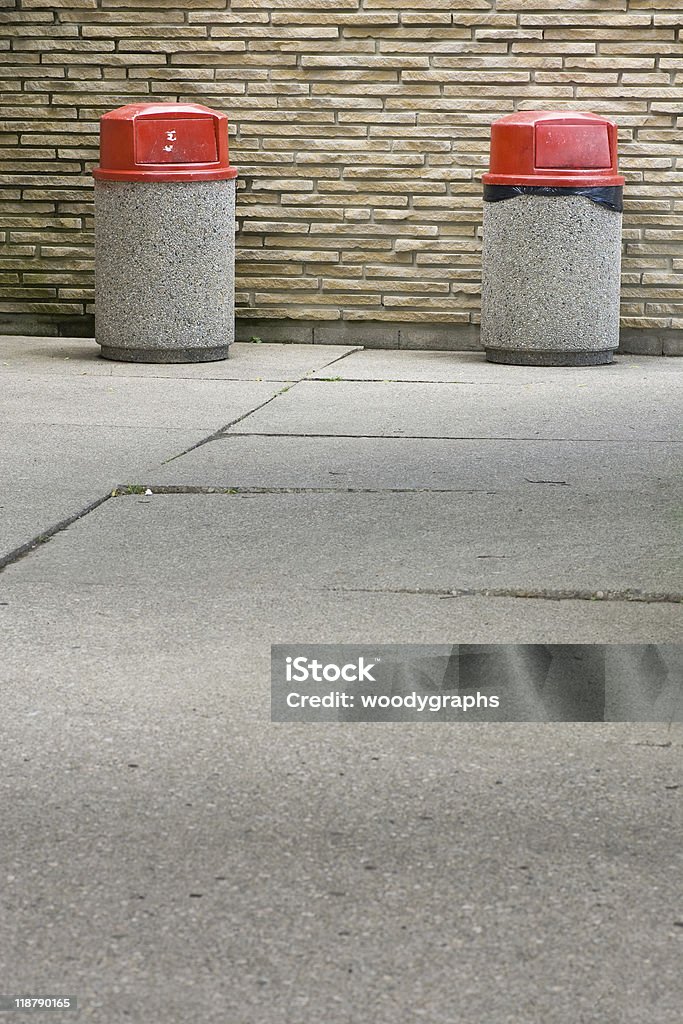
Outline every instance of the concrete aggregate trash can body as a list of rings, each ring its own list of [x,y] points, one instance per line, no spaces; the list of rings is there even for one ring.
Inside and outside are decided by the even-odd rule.
[[[95,335],[104,359],[157,363],[210,361],[227,358],[234,335],[235,187],[236,169],[229,164],[227,116],[199,104],[131,104],[104,115],[101,120],[100,166],[92,171],[95,179]]]
[[[610,363],[619,342],[619,311],[623,177],[617,173],[617,129],[615,123],[591,113],[568,111],[523,111],[505,116],[492,125],[490,171],[483,175],[484,192],[481,337],[488,361],[534,365],[594,365]]]

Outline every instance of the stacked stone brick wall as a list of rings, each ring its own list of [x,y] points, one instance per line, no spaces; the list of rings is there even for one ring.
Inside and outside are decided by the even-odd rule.
[[[377,344],[475,343],[480,297],[481,173],[486,167],[490,123],[516,108],[586,108],[614,118],[619,124],[622,169],[627,178],[623,260],[622,327],[642,338],[644,347],[676,346],[683,318],[683,2],[676,0],[227,0],[0,0],[0,242],[0,321],[6,328],[68,333],[91,331],[92,297],[92,167],[97,161],[99,116],[127,102],[192,100],[226,111],[232,123],[231,158],[239,169],[237,297],[241,335],[325,341],[358,336]]]

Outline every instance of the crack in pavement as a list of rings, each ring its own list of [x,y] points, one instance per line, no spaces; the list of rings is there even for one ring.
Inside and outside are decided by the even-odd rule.
[[[614,590],[562,589],[544,588],[536,589],[514,588],[457,588],[451,589],[429,588],[356,588],[340,586],[324,588],[326,590],[345,593],[396,594],[419,596],[435,596],[441,599],[451,599],[465,597],[498,597],[551,600],[558,601],[568,600],[637,602],[644,603],[683,603],[683,593],[649,593],[634,589]]]

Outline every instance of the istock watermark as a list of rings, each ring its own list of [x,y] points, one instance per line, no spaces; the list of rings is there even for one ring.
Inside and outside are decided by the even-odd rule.
[[[480,689],[461,691],[457,684],[458,659],[453,660],[454,647],[447,645],[428,646],[414,645],[275,645],[272,649],[272,720],[283,722],[390,721],[450,720],[469,716],[471,712],[494,710],[501,706],[497,692],[484,693]]]
[[[287,682],[306,682],[310,680],[317,682],[336,682],[341,680],[345,682],[376,682],[375,678],[370,672],[375,666],[374,662],[367,664],[362,656],[355,662],[350,662],[341,666],[333,662],[325,664],[315,659],[310,660],[305,656],[293,657],[288,655],[285,660]]]
[[[632,721],[670,722],[683,720],[683,647],[679,645],[510,644],[400,645],[327,645],[291,644],[273,646],[271,664],[271,717],[273,722],[537,722]]]

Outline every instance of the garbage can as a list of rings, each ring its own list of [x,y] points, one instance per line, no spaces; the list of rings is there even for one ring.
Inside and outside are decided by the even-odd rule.
[[[610,364],[619,341],[619,305],[623,182],[617,170],[617,127],[613,122],[589,112],[561,111],[523,111],[507,115],[492,124],[489,172],[483,175],[484,192],[481,336],[487,359],[494,362],[554,366]]]
[[[227,358],[234,331],[235,168],[229,165],[227,116],[198,104],[128,104],[101,117],[100,166],[92,171],[95,181],[95,333],[103,358],[156,363],[211,361]]]

